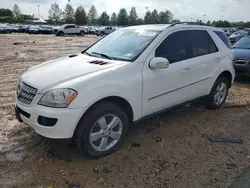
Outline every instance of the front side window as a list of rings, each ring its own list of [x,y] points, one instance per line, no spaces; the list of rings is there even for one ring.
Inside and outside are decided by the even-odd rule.
[[[64,28],[66,29],[75,28],[75,26],[73,25],[69,25]]]
[[[187,32],[185,31],[178,31],[168,36],[160,45],[156,50],[155,53],[155,57],[163,57],[168,59],[169,63],[173,63],[184,60],[188,58],[187,53],[187,48],[186,44],[187,36]]]
[[[105,56],[110,58],[119,60],[132,61],[136,59],[147,47],[155,38],[159,33],[159,31],[148,30],[140,29],[121,29],[123,30],[118,30],[105,37],[101,40],[95,44],[86,51],[87,54],[94,56],[97,54],[102,54],[103,58]]]

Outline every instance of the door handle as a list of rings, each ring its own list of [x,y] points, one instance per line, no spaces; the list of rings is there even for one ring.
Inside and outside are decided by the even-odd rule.
[[[221,58],[217,58],[216,57],[215,62],[220,62],[221,60]]]
[[[186,73],[190,71],[192,69],[188,68],[186,68],[182,70],[182,73]]]

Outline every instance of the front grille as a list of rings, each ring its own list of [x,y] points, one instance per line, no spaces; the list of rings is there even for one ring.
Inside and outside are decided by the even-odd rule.
[[[37,89],[22,82],[18,85],[17,92],[17,99],[22,102],[26,104],[31,104],[31,103],[33,100],[37,92]]]
[[[237,58],[234,60],[234,64],[239,65],[244,65],[248,63],[249,61],[249,59]]]

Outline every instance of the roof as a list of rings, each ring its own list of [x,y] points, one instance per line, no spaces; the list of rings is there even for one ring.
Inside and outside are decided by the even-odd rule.
[[[187,28],[196,28],[211,29],[215,31],[222,31],[220,30],[222,29],[218,28],[208,25],[204,24],[192,23],[188,22],[186,23],[182,23],[166,24],[159,24],[145,25],[133,26],[122,28],[125,29],[140,29],[151,30],[162,31],[167,28],[170,27],[181,27],[185,26]]]
[[[169,24],[154,24],[152,25],[143,25],[133,26],[122,28],[125,29],[140,29],[151,30],[162,31],[171,25]]]

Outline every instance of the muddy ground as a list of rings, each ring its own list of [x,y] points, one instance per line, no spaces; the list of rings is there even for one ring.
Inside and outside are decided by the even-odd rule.
[[[54,188],[83,187],[89,188],[110,187],[122,188],[147,187],[155,188],[159,187],[196,188],[208,187],[219,188],[229,187],[242,174],[250,168],[250,112],[248,106],[250,102],[250,79],[238,79],[230,91],[227,105],[243,105],[230,108],[222,108],[216,111],[206,110],[201,104],[192,104],[176,110],[165,113],[139,123],[132,128],[121,149],[112,155],[99,159],[89,159],[74,146],[70,146],[71,162],[52,158],[48,155],[50,146],[49,141],[42,138],[25,125],[18,122],[14,116],[14,95],[20,74],[28,68],[50,59],[79,52],[97,40],[96,36],[74,37],[61,37],[37,35],[25,35],[13,34],[11,35],[0,35],[0,168],[0,187],[45,188],[50,186]],[[238,137],[243,139],[243,144],[221,143],[211,143],[206,136]]]

